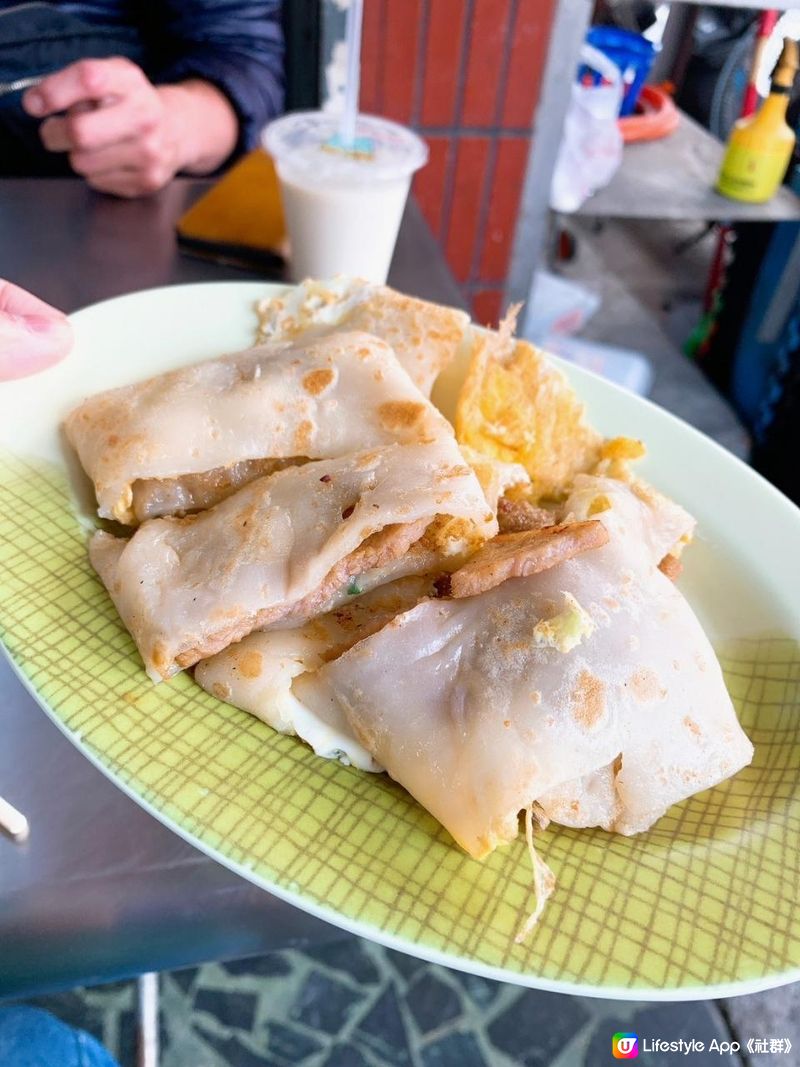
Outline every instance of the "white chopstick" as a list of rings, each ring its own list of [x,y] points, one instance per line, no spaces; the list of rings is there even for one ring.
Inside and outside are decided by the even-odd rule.
[[[25,841],[29,835],[29,826],[27,818],[9,803],[0,796],[0,827],[6,830],[11,837],[16,841],[21,842]]]

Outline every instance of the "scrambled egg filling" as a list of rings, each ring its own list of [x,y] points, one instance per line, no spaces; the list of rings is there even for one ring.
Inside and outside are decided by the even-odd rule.
[[[584,637],[590,636],[595,629],[595,624],[591,617],[571,593],[565,591],[563,595],[566,603],[564,610],[548,619],[542,619],[534,626],[533,639],[536,647],[551,647],[562,653],[567,653],[580,644]]]

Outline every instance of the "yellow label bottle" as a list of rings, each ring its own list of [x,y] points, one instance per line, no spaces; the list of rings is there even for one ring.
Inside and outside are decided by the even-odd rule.
[[[786,122],[786,113],[798,63],[798,48],[796,42],[786,39],[780,59],[773,76],[770,94],[756,114],[739,120],[731,132],[716,187],[717,191],[732,199],[756,203],[766,202],[775,194],[785,175],[796,140],[794,132]]]

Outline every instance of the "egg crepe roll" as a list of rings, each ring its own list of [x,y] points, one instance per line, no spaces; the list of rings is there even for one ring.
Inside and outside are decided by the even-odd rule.
[[[281,622],[266,630],[256,631],[212,657],[201,661],[195,666],[194,679],[210,693],[235,706],[252,713],[281,733],[300,736],[323,758],[335,758],[368,771],[382,770],[356,739],[342,714],[336,716],[336,707],[327,707],[322,718],[316,712],[313,685],[310,700],[303,699],[302,679],[382,627],[395,616],[435,592],[434,579],[429,576],[409,576],[387,583],[360,595],[356,586],[339,607],[291,628],[279,628]]]
[[[495,534],[496,522],[473,471],[466,465],[452,436],[429,444],[390,445],[337,459],[312,462],[255,480],[213,508],[192,517],[149,519],[127,541],[99,530],[90,541],[90,557],[138,647],[149,675],[157,682],[299,608],[309,616],[355,576],[404,555],[438,517],[469,525],[481,537]]]
[[[181,514],[210,507],[254,478],[304,460],[334,458],[398,441],[404,443],[426,442],[453,433],[444,419],[418,391],[386,342],[361,332],[331,334],[304,342],[275,342],[187,367],[88,398],[65,419],[66,434],[95,488],[100,516],[131,525],[162,515]]]
[[[693,521],[660,496],[608,479],[586,477],[564,510],[581,513],[594,501],[608,541],[540,573],[510,579],[466,598],[425,600],[317,672],[316,681],[338,705],[362,747],[439,820],[466,851],[479,858],[517,835],[519,813],[538,802],[540,815],[575,825],[595,825],[630,835],[646,829],[673,804],[732,775],[751,760],[753,749],[737,720],[713,650],[685,598],[657,566],[658,558]]]

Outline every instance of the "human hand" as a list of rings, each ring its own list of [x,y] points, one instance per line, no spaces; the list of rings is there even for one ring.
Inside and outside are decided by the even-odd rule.
[[[81,60],[51,75],[23,95],[23,106],[30,115],[44,119],[39,134],[47,150],[67,153],[74,171],[84,176],[93,188],[126,198],[151,194],[164,187],[179,170],[203,174],[218,167],[235,147],[238,126],[235,114],[225,95],[208,83],[196,79],[177,85],[155,87],[140,68],[126,58]]]
[[[65,357],[71,349],[73,341],[72,330],[66,316],[21,288],[0,279],[0,381],[23,377],[45,369]]]
[[[168,119],[167,110],[159,93],[138,66],[123,57],[103,60],[81,60],[47,77],[23,96],[23,106],[29,114],[46,119],[39,128],[42,142],[49,151],[69,153],[71,166],[95,188],[123,196],[136,196],[154,192],[169,181],[181,164],[177,135]]]

